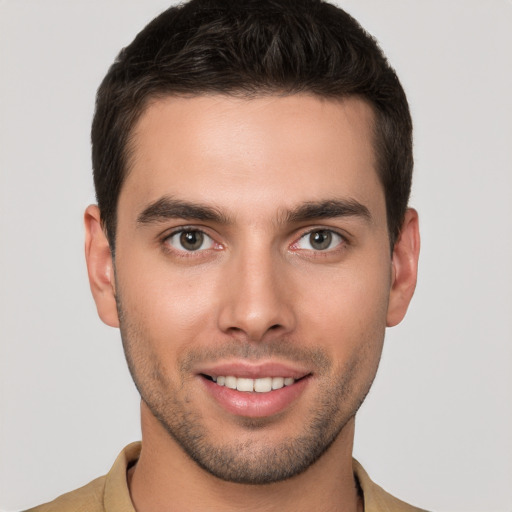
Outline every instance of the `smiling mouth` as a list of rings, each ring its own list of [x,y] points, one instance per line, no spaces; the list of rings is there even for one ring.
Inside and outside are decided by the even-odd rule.
[[[286,386],[290,386],[301,379],[296,379],[289,377],[266,377],[253,379],[249,378],[230,376],[212,376],[203,374],[203,377],[216,383],[218,386],[225,387],[235,390],[245,392],[268,393],[282,388]]]

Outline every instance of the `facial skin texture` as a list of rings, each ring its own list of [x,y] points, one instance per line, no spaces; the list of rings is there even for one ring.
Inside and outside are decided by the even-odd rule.
[[[362,99],[328,100],[306,95],[244,99],[216,96],[156,99],[147,109],[135,127],[131,165],[119,199],[115,263],[111,257],[94,205],[86,213],[86,251],[92,288],[101,318],[109,325],[120,326],[127,359],[142,400],[143,452],[135,471],[133,485],[145,475],[146,488],[151,471],[165,473],[164,465],[178,459],[184,472],[219,484],[223,480],[252,487],[293,478],[337,479],[337,487],[355,502],[354,485],[340,486],[340,473],[349,474],[354,416],[374,380],[382,349],[385,327],[398,323],[405,313],[415,285],[419,242],[416,212],[409,210],[395,251],[390,255],[384,194],[376,173],[371,133],[372,110]],[[235,374],[302,377],[274,404],[265,403],[258,392],[256,405],[244,403],[245,391],[218,396],[219,387],[204,376]],[[183,230],[199,249],[188,251],[181,246]],[[327,248],[315,244],[312,231]]]

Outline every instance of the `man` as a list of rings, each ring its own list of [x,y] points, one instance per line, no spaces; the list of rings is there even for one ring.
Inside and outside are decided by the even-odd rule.
[[[128,364],[141,398],[142,443],[127,446],[108,475],[35,510],[139,511],[238,510],[350,511],[419,510],[395,499],[373,483],[352,456],[354,417],[369,390],[378,367],[386,326],[396,325],[404,317],[416,283],[419,241],[417,212],[407,208],[412,169],[411,123],[406,98],[395,74],[370,36],[346,12],[316,0],[194,1],[170,9],[151,22],[119,56],[99,88],[92,132],[94,177],[98,203],[85,211],[87,263],[91,288],[101,320],[120,329]]]

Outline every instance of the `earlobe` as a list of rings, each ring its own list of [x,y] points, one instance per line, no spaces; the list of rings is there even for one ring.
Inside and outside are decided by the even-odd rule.
[[[407,210],[399,237],[395,244],[392,257],[392,279],[387,316],[387,326],[391,327],[401,322],[404,317],[415,290],[417,278],[417,274],[420,245],[419,224],[418,215],[415,210],[411,208]]]
[[[119,327],[119,322],[117,312],[115,292],[115,286],[112,255],[108,240],[102,228],[99,208],[95,205],[90,205],[86,210],[84,215],[85,233],[85,254],[87,265],[89,281],[92,294],[95,301],[98,313],[102,321],[106,324],[113,327]]]

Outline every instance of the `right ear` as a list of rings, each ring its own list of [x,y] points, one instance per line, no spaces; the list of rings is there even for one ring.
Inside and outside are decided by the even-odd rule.
[[[115,286],[112,255],[107,237],[103,229],[102,230],[100,211],[97,205],[91,205],[87,207],[84,215],[85,233],[85,254],[91,291],[97,308],[98,314],[103,322],[108,325],[114,327],[119,327],[119,323],[116,302]]]

